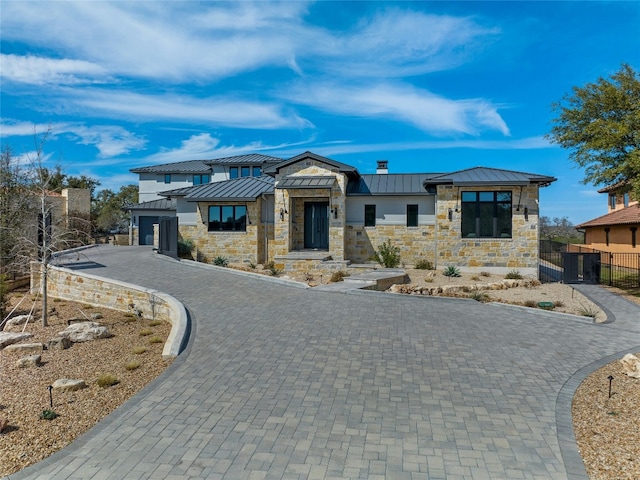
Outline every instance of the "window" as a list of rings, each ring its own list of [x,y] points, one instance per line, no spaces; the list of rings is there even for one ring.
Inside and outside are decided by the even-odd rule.
[[[483,192],[462,192],[462,221],[461,230],[463,238],[481,237],[490,238],[512,238],[512,192],[498,191],[485,191]]]
[[[611,194],[609,197],[610,205],[610,209],[614,210],[616,207],[616,196],[615,194]]]
[[[241,177],[246,177],[250,176],[250,167],[248,166],[244,166],[242,167],[241,168]]]
[[[407,205],[407,210],[406,221],[407,227],[417,227],[418,225],[418,206],[419,205],[416,204],[412,205]]]
[[[230,167],[229,170],[229,178],[232,179],[238,178],[238,167]]]
[[[253,175],[254,177],[258,177],[262,175],[262,171],[260,166],[254,166],[253,169]]]
[[[246,231],[246,205],[209,205],[208,231]]]
[[[165,174],[164,177],[164,183],[166,184],[170,184],[171,182],[171,174]]]
[[[365,210],[364,214],[365,218],[364,221],[364,226],[367,227],[372,227],[376,225],[376,205],[365,205]]]
[[[610,241],[610,237],[609,235],[610,231],[610,227],[609,229],[608,227],[604,229],[605,233],[605,241],[607,246],[609,246]]]
[[[195,174],[197,175],[193,175],[193,185],[209,184],[210,180],[210,175],[208,174]]]
[[[631,240],[632,248],[635,248],[637,243],[636,238],[637,227],[630,227],[631,235]]]
[[[625,208],[629,206],[629,193],[625,193],[623,197],[623,201],[624,205]]]

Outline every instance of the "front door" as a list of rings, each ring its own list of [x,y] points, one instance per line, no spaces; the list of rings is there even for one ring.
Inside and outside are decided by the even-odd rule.
[[[328,214],[329,206],[328,202],[309,202],[304,204],[304,249],[319,249],[328,250],[329,245],[328,224]]]

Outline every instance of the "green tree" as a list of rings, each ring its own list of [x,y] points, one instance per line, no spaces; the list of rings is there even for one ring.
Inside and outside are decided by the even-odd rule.
[[[138,202],[138,186],[131,183],[131,185],[122,186],[118,192],[116,193],[108,189],[104,189],[98,192],[92,204],[92,216],[94,219],[96,227],[99,231],[108,232],[114,229],[122,230],[128,225],[129,219],[129,214],[122,208]]]
[[[633,193],[634,198],[640,199],[640,78],[630,65],[623,64],[620,70],[607,79],[601,77],[596,82],[587,84],[583,87],[574,87],[571,94],[566,94],[561,101],[552,104],[552,110],[558,115],[553,121],[554,125],[547,137],[550,141],[570,150],[570,158],[579,166],[585,169],[585,177],[583,182],[598,185],[626,184]]]

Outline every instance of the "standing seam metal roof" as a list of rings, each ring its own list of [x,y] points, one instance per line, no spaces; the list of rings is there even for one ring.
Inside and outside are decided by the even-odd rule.
[[[349,181],[347,188],[347,195],[351,196],[366,195],[425,195],[426,193],[423,185],[423,181],[431,176],[440,174],[417,173],[415,174],[363,174],[356,180]]]
[[[276,188],[281,189],[298,188],[302,189],[325,188],[331,188],[337,179],[333,176],[328,175],[326,176],[292,176],[286,177],[279,181]]]
[[[166,164],[129,169],[133,173],[207,173],[211,172],[211,167],[201,160],[191,160],[189,161],[177,162]]]
[[[558,179],[552,177],[515,171],[482,167],[476,167],[433,177],[425,180],[424,185],[450,184],[463,186],[468,185],[527,185],[531,183],[548,184]]]
[[[237,201],[252,201],[264,193],[272,193],[274,186],[274,179],[267,176],[259,177],[243,177],[236,179],[226,181],[191,187],[184,197],[188,201],[212,201],[216,200]]]

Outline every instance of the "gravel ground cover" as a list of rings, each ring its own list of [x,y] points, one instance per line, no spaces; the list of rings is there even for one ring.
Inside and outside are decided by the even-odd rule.
[[[41,327],[38,312],[35,323],[29,323],[25,330],[35,336],[20,343],[46,342],[67,327],[67,320],[100,313],[103,317],[95,321],[107,327],[112,335],[110,338],[74,344],[68,350],[43,350],[41,367],[19,368],[16,361],[28,354],[1,350],[0,355],[0,421],[5,418],[9,423],[0,436],[0,477],[8,475],[45,458],[64,447],[89,429],[160,374],[171,362],[162,360],[162,350],[171,327],[167,322],[159,323],[127,315],[121,312],[64,301],[50,301],[50,308],[56,310],[49,318],[49,327]],[[88,387],[74,392],[52,392],[53,404],[51,408],[48,386],[60,378],[82,379]],[[98,377],[105,374],[113,375],[119,381],[116,385],[104,388],[98,385]],[[27,298],[16,313],[27,313],[33,302],[27,293]],[[39,419],[44,410],[52,410],[59,416],[52,420]],[[26,293],[19,292],[10,296],[10,304],[15,305]],[[23,327],[13,326],[5,331],[21,331]]]

